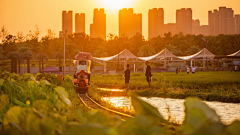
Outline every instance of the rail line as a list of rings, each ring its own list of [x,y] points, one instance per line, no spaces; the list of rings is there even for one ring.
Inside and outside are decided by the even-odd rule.
[[[85,106],[91,110],[96,109],[101,109],[110,113],[111,114],[117,115],[121,117],[123,120],[127,118],[133,118],[133,116],[126,114],[113,110],[107,108],[102,106],[95,101],[90,97],[89,97],[87,93],[85,94],[79,94],[78,92],[78,96],[81,101]]]

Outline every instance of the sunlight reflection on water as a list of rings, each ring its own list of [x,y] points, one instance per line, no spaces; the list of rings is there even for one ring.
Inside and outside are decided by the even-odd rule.
[[[142,97],[142,99],[149,103],[157,108],[158,108],[159,112],[162,114],[165,119],[167,119],[168,115],[167,107],[169,107],[170,112],[172,119],[173,120],[179,123],[182,123],[185,116],[184,111],[184,106],[183,104],[185,100],[183,99],[176,99],[164,98],[154,97],[148,98]],[[208,102],[204,101],[207,105],[216,111],[216,112],[220,117],[223,123],[228,124],[232,123],[235,119],[236,119],[240,120],[240,103],[233,103],[213,102]],[[127,108],[130,110],[132,109],[130,99],[129,97],[104,97],[103,100],[107,101],[113,105],[119,107]]]
[[[123,92],[124,90],[117,89],[113,89],[103,88],[97,88],[97,89],[105,91],[116,91]]]

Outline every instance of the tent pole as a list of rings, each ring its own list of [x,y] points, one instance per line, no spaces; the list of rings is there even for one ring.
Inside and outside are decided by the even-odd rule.
[[[104,62],[104,73],[106,73],[106,62]]]

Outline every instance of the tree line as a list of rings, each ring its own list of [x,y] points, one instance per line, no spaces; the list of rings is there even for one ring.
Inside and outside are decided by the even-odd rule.
[[[114,34],[109,33],[107,36],[108,40],[104,40],[100,38],[90,38],[90,36],[85,33],[75,33],[71,35],[66,36],[65,40],[66,50],[66,58],[73,59],[77,52],[82,51],[92,53],[96,57],[103,57],[115,55],[121,51],[126,48],[134,54],[138,56],[148,56],[153,55],[165,48],[169,49],[172,53],[178,56],[184,56],[193,54],[199,51],[207,46],[207,49],[211,52],[216,55],[227,55],[235,52],[240,49],[240,35],[228,35],[208,36],[207,35],[203,41],[203,35],[184,35],[180,33],[173,35],[169,32],[161,36],[156,37],[146,40],[142,35],[137,33],[135,36],[130,38],[125,35],[118,36]],[[64,37],[56,37],[56,35],[51,29],[47,30],[47,34],[40,38],[40,31],[36,25],[36,30],[30,31],[26,36],[21,32],[19,32],[15,35],[8,33],[7,29],[3,26],[1,29],[0,37],[2,41],[1,46],[0,55],[1,59],[13,59],[12,65],[20,64],[16,61],[22,62],[20,61],[25,60],[29,63],[30,59],[34,59],[39,60],[39,67],[43,62],[44,60],[51,59],[59,59],[59,64],[63,56],[63,51]]]

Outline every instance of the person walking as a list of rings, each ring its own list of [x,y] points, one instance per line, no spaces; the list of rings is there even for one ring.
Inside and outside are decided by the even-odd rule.
[[[145,74],[147,82],[148,82],[149,86],[150,89],[151,87],[151,76],[152,76],[151,72],[151,68],[148,61],[145,62],[145,63],[147,66]]]
[[[124,72],[125,82],[127,90],[129,90],[129,85],[130,75],[130,71],[129,66],[130,68],[129,64],[127,64],[127,68]]]
[[[189,74],[190,70],[189,66],[187,66],[187,74]]]

